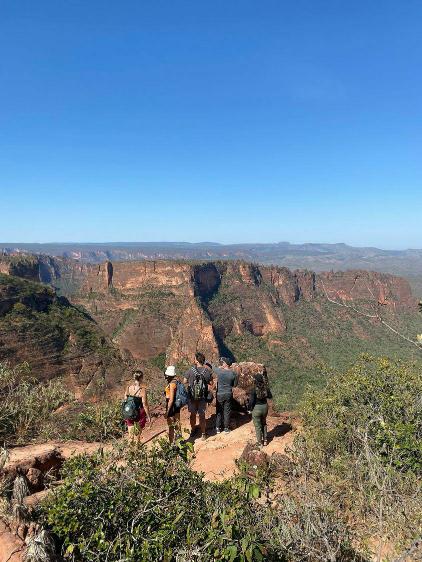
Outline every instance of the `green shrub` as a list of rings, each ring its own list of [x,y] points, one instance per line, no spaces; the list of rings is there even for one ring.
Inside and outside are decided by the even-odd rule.
[[[365,356],[354,366],[342,374],[336,374],[331,377],[326,388],[309,393],[303,403],[302,409],[305,428],[311,428],[309,432],[312,439],[316,442],[327,463],[335,463],[346,454],[359,454],[362,449],[362,440],[367,440],[372,450],[401,471],[413,471],[420,474],[422,469],[422,372],[419,366],[405,364],[384,358],[376,359]]]
[[[127,562],[193,560],[203,561],[220,560],[238,562],[270,560],[259,536],[259,512],[257,506],[241,488],[228,484],[218,485],[204,481],[201,474],[194,472],[185,460],[187,451],[183,445],[173,448],[164,440],[149,452],[145,447],[116,448],[110,453],[76,457],[66,463],[63,474],[64,482],[52,495],[42,509],[44,522],[62,542],[64,558],[77,561],[123,560]]]
[[[56,380],[43,383],[36,380],[32,377],[27,363],[13,368],[6,363],[0,363],[0,398],[2,405],[0,411],[0,442],[8,444],[18,444],[37,437],[51,418],[52,413],[71,398],[69,392],[65,389],[61,380]]]
[[[422,380],[420,367],[382,358],[376,359],[366,356],[344,373],[331,376],[325,389],[309,391],[302,402],[303,430],[294,442],[295,477],[301,482],[305,481],[320,488],[322,495],[328,495],[334,510],[349,523],[356,539],[361,545],[370,539],[387,540],[399,550],[418,536],[422,527],[422,490],[420,485],[421,465],[422,414],[421,410]]]
[[[101,402],[96,404],[84,403],[75,403],[70,406],[63,415],[54,416],[50,424],[44,428],[42,436],[47,440],[54,437],[63,440],[80,440],[92,442],[97,441],[101,442],[119,438],[124,434],[125,429],[122,417],[120,400],[109,400],[111,401]]]

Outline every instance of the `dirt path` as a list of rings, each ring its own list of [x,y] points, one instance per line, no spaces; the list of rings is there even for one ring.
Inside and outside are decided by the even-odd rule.
[[[193,469],[204,473],[205,479],[216,481],[223,480],[233,475],[236,471],[236,461],[241,455],[248,442],[256,442],[255,432],[252,421],[246,421],[227,434],[223,433],[210,435],[205,442],[198,438],[194,443],[195,455],[192,465]],[[284,453],[287,446],[292,444],[294,433],[291,429],[287,417],[269,417],[267,420],[269,436],[269,445],[262,450],[269,455],[276,453]]]

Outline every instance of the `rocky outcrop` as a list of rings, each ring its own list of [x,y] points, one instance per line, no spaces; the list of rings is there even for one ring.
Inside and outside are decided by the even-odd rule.
[[[169,288],[177,295],[194,296],[194,289],[192,281],[193,272],[191,265],[163,261],[145,262],[109,262],[96,266],[87,266],[86,275],[80,290],[82,295],[94,292],[101,293],[110,288],[110,270],[112,270],[112,285],[114,290],[134,295],[143,289],[164,287]]]
[[[215,361],[218,357],[219,351],[212,324],[198,304],[193,298],[181,317],[176,331],[173,335],[170,346],[167,353],[167,364],[175,364],[181,362],[191,362],[196,351],[201,350],[205,355],[208,361]]]
[[[334,300],[354,302],[364,301],[369,302],[376,306],[384,306],[393,309],[414,309],[416,304],[416,299],[413,297],[410,285],[405,279],[387,274],[364,271],[348,271],[346,272],[331,272],[321,273],[317,276],[316,285],[317,289],[320,294],[327,295]]]
[[[15,276],[33,281],[39,281],[39,262],[37,258],[28,256],[29,257],[5,256],[0,256],[0,273],[3,274]]]

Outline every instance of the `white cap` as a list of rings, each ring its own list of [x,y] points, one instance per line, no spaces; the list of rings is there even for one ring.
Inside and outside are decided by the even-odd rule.
[[[175,366],[172,365],[167,367],[165,373],[165,377],[175,377],[176,375]]]

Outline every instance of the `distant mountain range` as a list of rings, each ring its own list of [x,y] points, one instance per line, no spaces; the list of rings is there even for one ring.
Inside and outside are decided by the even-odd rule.
[[[272,264],[294,268],[307,268],[314,271],[360,269],[371,270],[408,276],[422,275],[422,249],[396,250],[386,250],[370,247],[353,247],[342,243],[336,244],[320,244],[316,243],[292,244],[288,242],[270,243],[231,244],[227,245],[210,242],[193,243],[179,242],[122,242],[118,243],[50,243],[46,244],[22,243],[0,243],[0,252],[7,254],[22,252],[67,257],[90,263],[100,263],[106,260],[121,261],[149,259],[231,260],[237,259],[255,262],[262,264]]]

